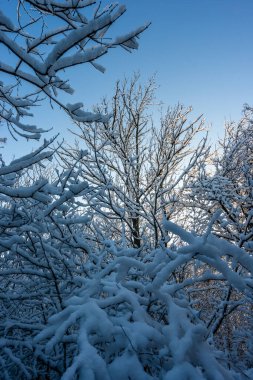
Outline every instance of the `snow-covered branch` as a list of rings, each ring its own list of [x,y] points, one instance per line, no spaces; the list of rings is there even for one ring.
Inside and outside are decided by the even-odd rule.
[[[111,26],[121,17],[126,10],[125,5],[115,4],[110,4],[103,8],[100,1],[67,1],[17,0],[18,10],[18,22],[9,18],[4,11],[4,0],[3,9],[0,13],[0,42],[3,50],[10,53],[5,55],[5,61],[0,61],[0,72],[5,74],[0,84],[0,116],[2,120],[9,128],[11,133],[16,133],[27,138],[39,139],[41,134],[44,130],[35,126],[22,121],[23,117],[32,116],[31,108],[39,104],[45,97],[66,111],[73,120],[87,122],[97,120],[104,120],[102,113],[94,114],[80,110],[84,104],[80,104],[78,113],[72,111],[72,107],[65,105],[58,96],[58,92],[72,93],[73,89],[64,75],[60,78],[60,73],[76,65],[91,63],[94,67],[103,72],[104,68],[95,60],[105,54],[112,48],[119,46],[132,50],[138,48],[137,38],[149,26],[147,24],[119,37],[107,39],[106,35]],[[85,16],[87,7],[95,7],[93,18],[89,18]],[[57,28],[53,25],[57,20]]]

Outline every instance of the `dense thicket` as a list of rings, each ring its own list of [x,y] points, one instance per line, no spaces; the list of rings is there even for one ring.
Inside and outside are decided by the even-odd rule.
[[[179,105],[167,111],[157,124],[150,116],[155,87],[153,79],[143,86],[136,76],[131,80],[117,83],[112,103],[105,101],[91,114],[84,114],[79,107],[66,109],[77,125],[77,145],[53,148],[54,140],[46,141],[37,151],[0,167],[0,366],[2,379],[123,379],[176,379],[248,379],[253,377],[252,321],[253,275],[252,240],[253,231],[252,188],[252,113],[248,107],[240,123],[227,126],[226,135],[219,151],[214,153],[208,148],[201,118],[189,122],[191,110]],[[6,125],[37,138],[41,131],[20,124],[20,118],[25,115],[34,95],[30,94],[19,99],[14,94],[19,83],[24,80],[24,69],[30,65],[29,77],[48,82],[35,90],[50,95],[56,81],[56,72],[68,66],[70,61],[65,43],[55,37],[64,32],[64,39],[78,48],[71,58],[74,64],[88,62],[86,49],[87,39],[106,50],[112,46],[98,43],[111,23],[119,17],[124,8],[111,6],[103,10],[98,6],[90,22],[82,12],[96,1],[62,1],[26,0],[17,2],[31,12],[30,4],[41,17],[30,19],[29,27],[47,16],[59,17],[66,25],[54,32],[43,32],[36,40],[25,32],[25,27],[16,29],[6,16],[0,13],[1,41],[9,41],[8,35],[17,35],[26,40],[26,45],[10,45],[12,53],[18,55],[14,87],[4,91],[0,101]],[[114,43],[130,48],[136,48],[136,39],[142,28],[119,39]],[[50,48],[46,59],[35,50],[34,45],[44,47]]]

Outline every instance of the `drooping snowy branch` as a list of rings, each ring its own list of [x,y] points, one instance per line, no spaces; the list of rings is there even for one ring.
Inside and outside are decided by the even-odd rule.
[[[119,37],[113,38],[107,38],[107,33],[110,28],[122,15],[126,10],[124,5],[111,4],[102,9],[100,2],[94,1],[67,1],[17,0],[18,10],[18,18],[17,22],[6,15],[4,9],[5,0],[2,5],[3,9],[0,13],[0,42],[3,52],[9,52],[5,56],[5,60],[0,62],[0,73],[4,74],[0,86],[0,112],[1,122],[7,125],[11,133],[16,133],[27,138],[39,139],[43,129],[26,123],[22,119],[27,116],[32,116],[31,107],[40,104],[45,97],[59,106],[74,120],[87,122],[96,120],[105,121],[107,115],[87,113],[82,110],[82,103],[74,112],[71,106],[67,106],[58,98],[58,91],[72,93],[73,89],[65,77],[60,77],[63,71],[76,65],[91,63],[94,67],[103,72],[104,68],[95,61],[112,48],[119,46],[132,50],[138,48],[137,37],[149,26],[147,24]],[[87,7],[95,7],[93,17],[86,17]],[[57,22],[57,27],[53,26]]]

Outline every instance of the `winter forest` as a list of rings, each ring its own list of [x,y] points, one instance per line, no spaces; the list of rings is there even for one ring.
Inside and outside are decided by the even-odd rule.
[[[2,0],[0,6],[0,112],[1,144],[4,152],[7,130],[12,139],[22,139],[30,153],[6,163],[2,155],[0,159],[0,380],[76,380],[146,380],[153,379],[176,380],[253,380],[253,109],[246,105],[239,121],[226,123],[224,136],[215,147],[209,143],[204,117],[192,117],[192,108],[181,105],[170,106],[155,119],[152,113],[157,84],[154,76],[144,83],[140,81],[140,74],[130,72],[126,79],[115,81],[113,97],[105,99],[88,111],[83,107],[84,99],[77,103],[70,103],[74,87],[67,75],[78,66],[88,67],[106,74],[98,58],[117,48],[128,60],[125,50],[134,52],[150,24],[140,24],[136,29],[114,34],[114,23],[120,29],[121,17],[127,10],[123,4],[86,0],[13,0],[13,16],[4,11],[7,0]],[[32,110],[47,101],[53,105],[56,112],[66,113],[74,126],[75,143],[64,141],[61,136],[47,137],[49,127],[35,124]],[[34,139],[40,142],[39,148],[33,149],[29,145]]]

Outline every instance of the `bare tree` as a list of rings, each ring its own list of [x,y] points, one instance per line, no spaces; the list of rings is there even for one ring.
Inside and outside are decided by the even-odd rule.
[[[139,75],[135,75],[131,80],[117,83],[113,99],[111,120],[104,122],[96,122],[91,127],[85,123],[77,124],[81,132],[77,133],[80,139],[79,149],[69,147],[63,155],[75,157],[80,154],[80,150],[86,150],[86,154],[80,161],[80,175],[91,184],[100,191],[100,203],[93,203],[91,198],[87,203],[103,217],[107,217],[106,225],[112,221],[111,231],[121,230],[122,222],[126,230],[129,242],[135,247],[139,247],[147,237],[154,246],[158,246],[163,240],[161,223],[163,218],[178,218],[181,201],[180,196],[182,190],[186,185],[196,164],[200,161],[205,153],[206,137],[199,137],[203,131],[203,122],[200,117],[192,122],[187,122],[191,109],[186,109],[180,105],[168,110],[158,123],[152,120],[151,112],[154,101],[155,82],[153,78],[145,85],[139,85]],[[107,113],[111,105],[105,100],[96,110],[101,113]]]

